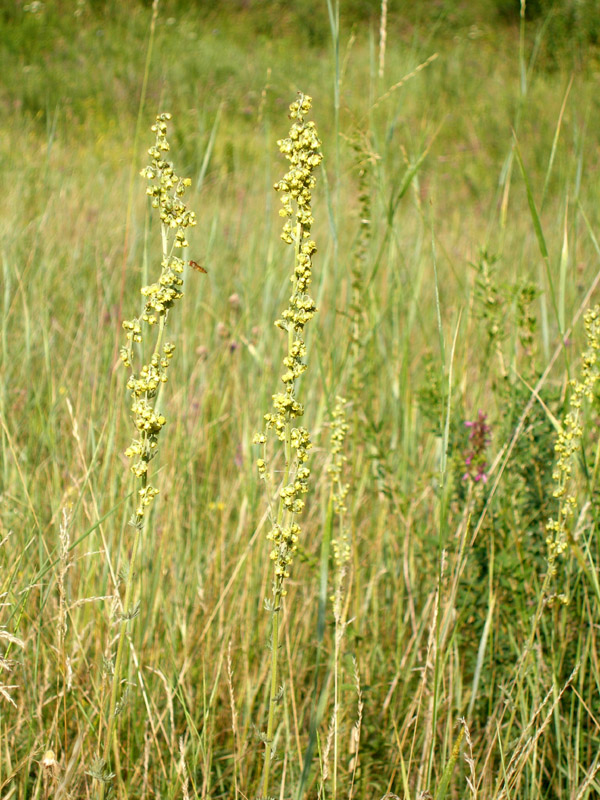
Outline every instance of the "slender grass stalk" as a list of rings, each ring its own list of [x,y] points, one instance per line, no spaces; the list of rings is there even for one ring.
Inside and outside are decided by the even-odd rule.
[[[266,435],[271,429],[284,447],[283,477],[278,490],[279,500],[276,513],[271,509],[271,529],[267,537],[272,544],[270,556],[274,566],[272,598],[264,603],[271,616],[271,657],[267,730],[263,737],[265,749],[261,797],[268,798],[275,723],[275,709],[281,694],[278,685],[278,658],[280,613],[282,600],[286,594],[285,586],[300,531],[296,518],[304,508],[303,494],[307,493],[310,471],[306,464],[312,446],[308,429],[293,426],[294,421],[303,415],[304,409],[296,398],[298,380],[306,369],[306,347],[303,336],[304,326],[316,313],[316,307],[308,292],[312,277],[312,257],[317,247],[309,236],[314,221],[311,211],[311,192],[317,182],[312,172],[321,162],[320,144],[314,122],[305,122],[304,117],[311,108],[311,98],[299,92],[299,99],[290,105],[290,117],[293,121],[288,138],[278,141],[280,150],[290,162],[291,167],[282,180],[275,184],[275,190],[281,192],[282,209],[279,214],[286,219],[281,237],[286,243],[294,246],[294,270],[291,280],[293,288],[288,307],[275,324],[287,333],[287,354],[282,361],[285,369],[281,379],[286,389],[273,395],[273,413],[265,413],[266,431],[254,436],[254,442],[263,446],[263,456],[257,463],[260,475],[269,485],[269,496],[273,494],[273,478],[267,471]],[[295,225],[290,221],[289,217],[295,217]]]
[[[335,181],[332,193],[332,200],[330,210],[330,223],[333,234],[333,263],[334,281],[337,281],[339,258],[339,240],[338,236],[341,177],[340,128],[341,86],[342,78],[340,58],[340,5],[339,0],[327,0],[327,4],[333,53],[334,82],[333,87],[334,122],[333,126],[335,170]]]
[[[68,678],[68,669],[65,642],[67,631],[67,601],[66,580],[69,567],[69,555],[71,510],[63,509],[59,532],[60,545],[59,550],[59,564],[57,572],[57,583],[59,606],[59,610],[57,626],[57,654],[59,661],[59,672],[62,677],[61,681],[57,678],[56,736],[57,752],[60,739],[59,724],[60,705],[62,704],[64,737],[64,750],[67,751],[67,720],[66,701]]]
[[[170,308],[182,297],[184,260],[178,254],[188,246],[185,229],[196,224],[195,214],[185,206],[181,198],[192,180],[179,178],[174,171],[172,163],[163,158],[170,148],[166,135],[170,114],[163,113],[158,116],[152,128],[156,135],[156,143],[148,150],[152,163],[140,173],[150,182],[147,192],[152,199],[152,207],[158,210],[161,222],[162,270],[158,281],[141,289],[146,300],[142,316],[124,321],[123,326],[127,333],[127,345],[121,348],[120,355],[125,366],[132,369],[127,385],[132,399],[131,409],[138,436],[125,451],[126,456],[134,461],[130,469],[139,481],[137,493],[137,506],[130,522],[135,531],[130,560],[125,570],[125,594],[119,626],[117,650],[112,677],[108,714],[101,761],[90,774],[101,781],[101,797],[112,778],[111,767],[111,750],[115,745],[116,719],[123,704],[117,700],[121,681],[127,625],[139,612],[139,603],[134,603],[134,572],[140,546],[148,521],[148,511],[158,491],[148,480],[149,463],[157,455],[158,437],[167,420],[159,409],[159,389],[167,380],[167,371],[176,346],[164,340]],[[142,365],[138,372],[133,371],[134,345],[143,345],[143,327],[157,330],[150,360]]]
[[[332,540],[333,555],[336,569],[333,599],[333,609],[335,625],[334,660],[334,684],[333,739],[334,755],[332,781],[332,799],[337,800],[337,780],[339,749],[339,709],[340,705],[339,666],[341,646],[345,627],[343,604],[343,585],[351,555],[351,550],[346,523],[346,498],[350,487],[343,482],[343,468],[346,458],[342,452],[345,438],[349,428],[346,418],[345,408],[346,402],[344,398],[337,397],[333,417],[331,440],[332,463],[329,468],[331,479],[331,491],[328,510],[328,514],[337,515],[339,522],[339,535]]]
[[[381,5],[380,25],[379,36],[379,60],[378,75],[381,80],[384,76],[387,33],[387,22],[388,0],[382,0]]]
[[[123,254],[121,270],[121,279],[119,301],[119,313],[122,309],[125,288],[126,268],[129,251],[129,243],[134,192],[135,166],[135,158],[137,154],[140,137],[151,62],[160,0],[153,0],[151,22],[143,76],[132,150],[133,156],[131,163],[129,179],[124,242],[123,247]]]

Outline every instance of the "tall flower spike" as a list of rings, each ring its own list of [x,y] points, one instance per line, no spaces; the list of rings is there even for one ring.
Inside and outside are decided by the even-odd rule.
[[[343,578],[343,571],[350,556],[350,547],[347,530],[344,524],[344,516],[347,509],[345,504],[349,486],[343,482],[343,467],[347,459],[343,453],[344,442],[349,428],[346,419],[346,400],[338,395],[333,413],[332,428],[330,441],[332,461],[328,468],[328,472],[330,476],[333,508],[335,512],[340,518],[340,537],[332,539],[332,546],[334,561],[338,574]]]
[[[133,576],[137,553],[148,516],[147,512],[159,490],[148,483],[148,464],[157,453],[159,436],[167,420],[158,407],[158,392],[161,385],[167,382],[169,365],[175,348],[173,344],[164,341],[165,329],[170,309],[182,296],[184,262],[180,256],[182,248],[187,247],[186,229],[196,224],[195,214],[187,208],[182,198],[191,181],[177,176],[172,163],[163,157],[169,150],[167,123],[171,117],[165,113],[158,116],[152,130],[155,134],[155,144],[149,149],[150,163],[140,174],[150,182],[147,190],[153,208],[157,209],[160,217],[162,246],[161,271],[157,281],[140,289],[146,303],[140,317],[122,322],[128,344],[120,349],[121,360],[131,371],[127,384],[131,399],[131,410],[137,436],[124,453],[132,462],[131,470],[139,481],[135,508],[130,523],[135,531],[127,573],[110,695],[103,754],[93,775],[101,784],[99,796],[105,799],[108,785],[113,776],[109,768],[116,722],[122,700],[117,703],[124,654],[125,626],[136,616],[137,606],[134,602]],[[145,336],[155,330],[154,344],[148,347],[149,360],[134,371],[134,345],[142,347]]]
[[[275,324],[287,333],[287,353],[283,359],[282,390],[273,395],[273,409],[265,415],[266,431],[254,436],[254,442],[263,446],[263,453],[257,464],[260,476],[267,482],[270,497],[273,493],[272,477],[268,471],[266,446],[268,432],[273,431],[277,440],[284,443],[284,459],[283,478],[279,486],[277,511],[271,513],[271,528],[267,536],[270,546],[270,558],[273,564],[272,598],[266,605],[271,615],[271,665],[269,707],[267,732],[261,736],[266,745],[261,797],[268,798],[275,711],[279,695],[277,680],[277,659],[280,603],[286,593],[285,582],[289,575],[300,532],[296,518],[303,510],[310,472],[307,464],[311,443],[308,429],[293,424],[305,411],[296,396],[297,381],[307,368],[304,327],[317,310],[309,291],[312,275],[312,259],[317,247],[310,237],[313,220],[311,207],[312,191],[316,182],[313,172],[321,162],[320,143],[314,122],[303,119],[311,108],[311,98],[300,93],[298,99],[290,107],[290,117],[293,121],[288,137],[279,141],[278,146],[290,163],[289,171],[274,187],[281,195],[282,208],[279,213],[285,219],[281,239],[294,247],[294,270],[291,276],[292,290],[288,305]]]
[[[584,399],[593,400],[595,385],[600,376],[600,306],[596,306],[585,313],[584,321],[588,346],[582,356],[581,375],[580,380],[571,380],[572,391],[569,402],[569,410],[565,417],[555,445],[555,450],[557,457],[553,477],[555,484],[554,496],[558,501],[557,517],[547,521],[548,577],[555,577],[557,570],[557,560],[563,555],[572,539],[571,526],[577,503],[573,481],[573,468],[580,448],[583,435],[582,408]],[[566,601],[562,594],[559,599]]]
[[[272,546],[270,556],[274,564],[273,594],[277,601],[286,594],[283,584],[289,573],[299,531],[293,517],[304,509],[303,495],[308,491],[309,470],[306,464],[311,446],[309,432],[303,427],[292,427],[292,422],[304,413],[303,405],[296,399],[297,380],[307,369],[304,327],[317,311],[314,301],[308,292],[312,277],[312,259],[317,247],[309,236],[313,220],[311,206],[313,189],[316,183],[313,173],[322,161],[319,140],[314,122],[303,120],[311,106],[311,97],[301,94],[298,100],[291,104],[289,115],[293,122],[287,138],[278,141],[279,148],[291,164],[288,173],[273,186],[281,195],[282,207],[279,214],[286,219],[281,237],[286,243],[294,245],[295,253],[294,271],[290,279],[293,287],[288,305],[275,324],[288,333],[288,351],[283,360],[282,391],[273,395],[273,411],[265,415],[266,431],[273,430],[277,438],[285,444],[285,465],[283,485],[279,489],[279,510],[268,535]],[[261,477],[268,478],[266,453],[257,463]],[[266,446],[266,434],[257,434],[254,441]]]
[[[141,343],[143,326],[159,325],[156,344],[149,362],[142,365],[138,373],[132,372],[127,384],[132,400],[131,408],[134,424],[139,436],[125,451],[125,455],[135,461],[130,468],[137,478],[145,478],[150,460],[156,455],[159,435],[167,420],[156,408],[156,398],[160,385],[168,381],[167,371],[175,348],[170,342],[162,343],[164,329],[170,309],[182,296],[184,260],[174,253],[187,246],[185,229],[196,224],[195,214],[187,208],[182,198],[191,180],[178,177],[171,162],[164,159],[164,155],[170,148],[167,138],[167,122],[172,118],[169,113],[158,115],[152,129],[156,136],[155,143],[148,151],[152,162],[140,172],[150,182],[146,192],[152,199],[152,207],[158,209],[162,227],[163,251],[160,276],[155,283],[142,287],[141,294],[146,300],[142,317],[122,322],[129,343],[119,351],[124,365],[131,368],[133,343]],[[142,518],[158,490],[144,484],[138,493],[137,517]]]

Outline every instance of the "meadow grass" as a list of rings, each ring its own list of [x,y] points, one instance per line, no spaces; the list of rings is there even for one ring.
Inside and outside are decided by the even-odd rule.
[[[169,2],[158,7],[144,106],[139,110],[153,13],[143,5],[47,4],[36,14],[17,5],[0,16],[0,64],[3,69],[0,220],[2,286],[0,402],[0,613],[0,793],[3,798],[95,797],[94,764],[107,746],[106,715],[135,501],[124,454],[131,433],[125,371],[119,366],[122,321],[153,276],[161,234],[144,202],[144,180],[129,181],[147,162],[147,131],[159,110],[172,112],[171,153],[179,174],[192,176],[188,200],[198,217],[188,252],[209,274],[186,274],[183,300],[169,327],[178,351],[170,370],[160,465],[151,464],[157,489],[138,560],[139,613],[128,630],[111,788],[117,798],[258,797],[265,785],[278,797],[592,798],[600,791],[598,625],[598,402],[587,376],[595,377],[594,340],[586,341],[583,314],[594,302],[599,257],[597,53],[592,49],[550,49],[554,20],[508,25],[494,15],[494,3],[395,8],[388,2],[384,37],[378,2],[371,17],[324,2],[311,17],[235,7],[209,14]],[[319,312],[305,333],[311,368],[299,380],[305,425],[311,432],[310,487],[278,629],[276,711],[268,734],[272,697],[269,602],[272,588],[268,505],[252,442],[280,381],[284,337],[273,325],[288,301],[294,257],[282,246],[274,185],[285,169],[276,142],[286,136],[288,107],[299,88],[311,95],[323,153],[312,203],[315,242],[312,290]],[[554,444],[573,429],[577,446],[556,478]],[[567,482],[574,513],[565,515],[555,491]],[[549,519],[565,529],[548,558]],[[263,773],[264,739],[274,753],[267,782]],[[581,395],[579,416],[562,423]]]

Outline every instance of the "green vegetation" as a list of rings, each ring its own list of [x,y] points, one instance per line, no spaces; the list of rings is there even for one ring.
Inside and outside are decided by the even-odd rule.
[[[600,276],[598,37],[592,2],[531,3],[527,15],[505,0],[459,3],[316,2],[123,3],[119,2],[15,3],[0,10],[1,329],[0,336],[0,791],[2,798],[257,798],[264,792],[283,798],[589,799],[600,793],[598,622],[600,618],[598,311],[593,307]],[[138,385],[121,365],[122,321],[156,313],[162,337],[161,262],[176,296],[179,281],[142,179],[157,113],[169,111],[169,157],[191,182],[184,196],[198,223],[186,232],[183,296],[170,319],[169,382],[151,409],[161,426],[160,459],[150,459],[154,432],[132,445],[129,394]],[[282,184],[289,109],[299,90],[308,94],[322,146],[310,184],[310,245],[282,246],[276,182],[286,216],[297,198]],[[280,397],[305,407],[300,423],[279,403],[267,424],[285,444],[263,456],[265,414]],[[285,315],[313,312],[312,297],[319,312],[297,340]],[[132,528],[146,475],[158,494]],[[185,265],[189,258],[208,271],[202,275]],[[292,377],[281,384],[281,359]]]

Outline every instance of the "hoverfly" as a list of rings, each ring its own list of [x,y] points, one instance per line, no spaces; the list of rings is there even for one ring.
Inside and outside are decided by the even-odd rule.
[[[195,270],[202,273],[207,273],[207,270],[201,265],[196,262],[197,261],[190,260],[189,262],[189,266]]]

